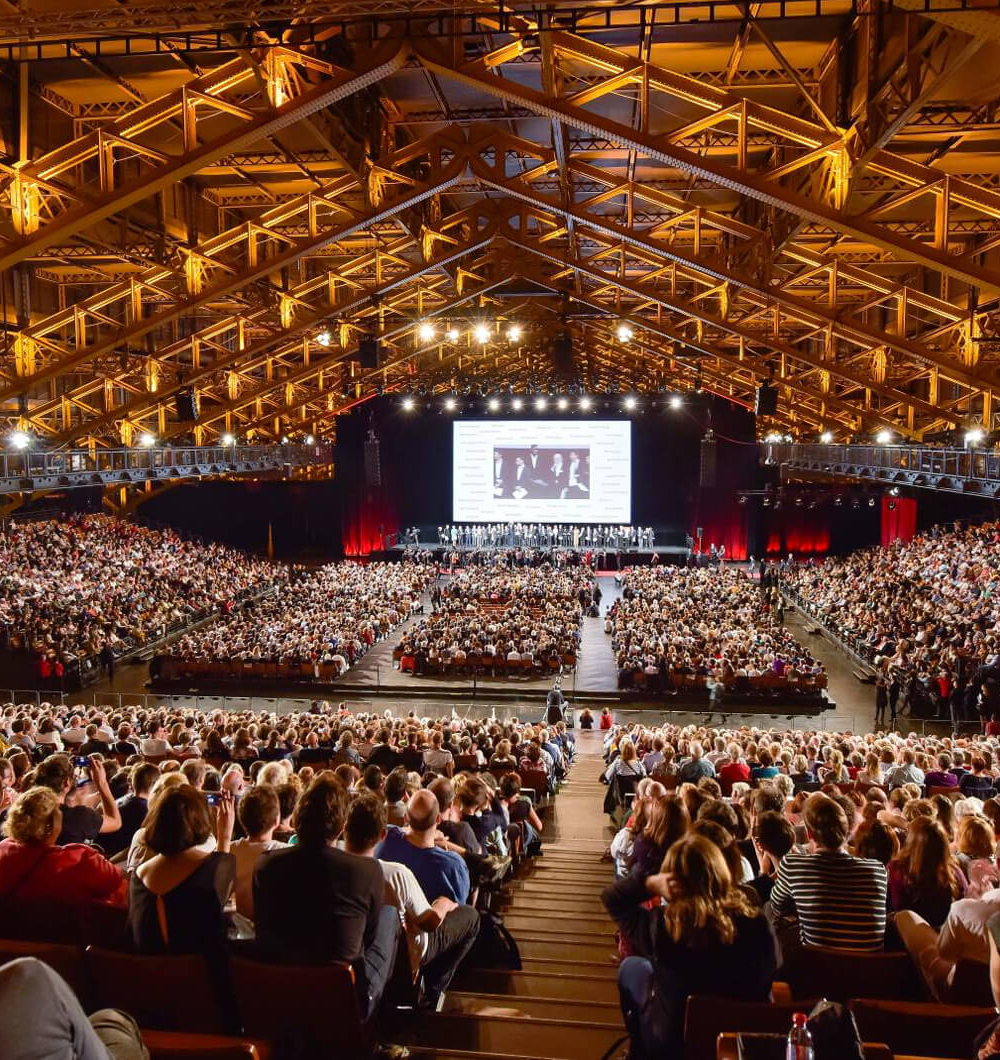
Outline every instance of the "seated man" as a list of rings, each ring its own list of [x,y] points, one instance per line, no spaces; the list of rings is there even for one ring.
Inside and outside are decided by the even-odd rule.
[[[387,883],[386,900],[398,909],[406,937],[412,972],[423,971],[421,1004],[433,1009],[450,983],[456,970],[475,941],[480,925],[478,912],[468,905],[460,905],[443,895],[429,903],[412,871],[405,864],[384,860],[380,863]],[[349,812],[345,830],[346,850],[362,857],[374,858],[376,848],[387,836],[386,808],[374,795],[363,795],[354,802]]]
[[[99,835],[118,832],[122,826],[121,813],[108,784],[102,759],[96,756],[90,759],[88,766],[90,781],[77,783],[74,766],[68,754],[55,754],[44,760],[37,768],[35,785],[51,788],[56,794],[62,808],[62,829],[56,843],[62,845],[94,842]]]
[[[443,895],[460,904],[468,903],[471,888],[469,871],[463,859],[438,829],[440,814],[438,800],[432,792],[422,789],[411,796],[407,806],[407,828],[403,830],[392,828],[376,849],[375,855],[378,859],[402,863],[411,869],[428,900],[432,902]]]
[[[385,881],[378,862],[336,849],[335,844],[344,829],[349,798],[346,789],[330,775],[321,775],[310,784],[297,806],[293,822],[299,844],[268,853],[261,858],[255,872],[253,892],[258,947],[264,955],[278,962],[317,964],[346,961],[354,968],[362,1017],[371,1017],[378,1005],[392,970],[400,927],[397,910],[384,904]]]

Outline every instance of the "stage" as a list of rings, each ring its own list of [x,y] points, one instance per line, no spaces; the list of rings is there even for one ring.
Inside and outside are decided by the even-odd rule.
[[[421,541],[417,544],[393,544],[381,554],[387,557],[399,557],[417,550],[430,552],[437,558],[456,553],[460,555],[506,553],[517,551],[549,554],[562,553],[603,556],[610,561],[620,559],[619,568],[633,564],[650,562],[655,554],[662,561],[681,563],[686,561],[688,550],[683,546],[658,546],[652,549],[646,548],[615,549],[599,546],[560,546],[526,545],[508,546],[444,545]]]

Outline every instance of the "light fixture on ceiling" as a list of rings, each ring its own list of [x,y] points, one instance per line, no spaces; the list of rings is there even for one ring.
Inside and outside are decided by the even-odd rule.
[[[828,430],[824,430],[820,436],[820,441],[824,444],[829,444],[833,441],[833,436],[832,432]]]
[[[683,398],[678,394],[673,394],[669,400],[669,405],[671,409],[678,410],[683,406]]]
[[[433,323],[429,321],[422,321],[418,327],[418,338],[421,343],[429,343],[434,340],[436,333],[435,328]]]
[[[460,337],[460,332],[456,327],[450,326],[446,332],[446,337],[449,342],[454,343],[458,341]]]
[[[320,345],[325,347],[330,345],[332,341],[332,333],[327,329],[322,329],[316,336],[315,342]]]
[[[8,443],[10,447],[16,450],[24,450],[30,447],[31,443],[31,436],[26,432],[22,430],[14,430],[8,437]]]
[[[401,405],[403,410],[409,412],[414,410],[416,402],[412,396],[408,395],[402,399]]]
[[[149,432],[143,432],[139,438],[139,445],[145,448],[150,448],[156,444],[156,439],[155,435]]]
[[[510,341],[515,343],[521,340],[522,330],[520,326],[516,324],[510,326],[508,333],[508,338]]]
[[[619,342],[624,343],[630,342],[634,334],[631,327],[626,323],[623,322],[618,324],[616,331],[616,336]]]
[[[481,344],[485,344],[490,341],[491,333],[489,327],[485,324],[477,324],[474,329],[473,334],[476,341]]]

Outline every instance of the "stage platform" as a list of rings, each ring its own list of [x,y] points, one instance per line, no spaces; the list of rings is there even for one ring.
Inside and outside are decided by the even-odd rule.
[[[444,545],[422,541],[418,544],[396,544],[384,551],[383,555],[398,557],[415,549],[430,551],[439,557],[448,554],[492,553],[508,552],[518,548],[527,551],[539,551],[547,553],[581,553],[604,554],[610,561],[619,556],[623,567],[635,562],[649,562],[655,553],[662,561],[685,562],[688,550],[683,546],[658,546],[652,549],[631,548],[619,550],[598,546],[583,546],[576,548],[569,546],[490,546]]]

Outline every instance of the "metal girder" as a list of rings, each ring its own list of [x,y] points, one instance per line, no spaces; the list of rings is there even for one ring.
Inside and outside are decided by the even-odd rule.
[[[260,109],[230,102],[226,93],[255,74],[239,58],[153,102],[136,107],[121,118],[31,163],[10,170],[5,188],[13,234],[0,243],[0,271],[189,176],[210,164],[386,77],[401,65],[405,52],[392,41],[355,70],[344,70],[288,49],[269,52],[267,98]],[[61,178],[87,164],[97,165],[97,190],[64,184]],[[197,124],[200,116],[217,120],[223,114],[230,120],[225,134],[211,133],[206,140],[199,140]],[[175,134],[164,138],[161,127],[180,123],[180,154],[164,150]],[[125,169],[141,164],[137,174],[118,182],[119,153]],[[310,85],[294,68],[300,65],[323,79]]]
[[[1000,194],[886,151],[877,152],[867,166],[873,174],[895,183],[887,205],[910,196],[932,196],[938,204],[939,224],[930,226],[928,242],[902,235],[862,213],[852,214],[798,190],[786,182],[787,165],[752,168],[746,160],[733,165],[706,158],[674,144],[670,135],[638,131],[568,98],[552,98],[543,92],[496,74],[490,55],[476,61],[456,64],[432,42],[418,41],[414,48],[422,63],[434,72],[578,129],[611,138],[649,158],[881,248],[996,295],[1000,293],[1000,271],[980,265],[972,254],[950,254],[945,239],[951,207],[958,206],[992,217],[1000,217]],[[795,166],[825,167],[838,174],[835,200],[845,197],[852,147],[848,133],[839,136],[820,125],[756,102],[731,90],[700,84],[693,79],[572,34],[554,33],[553,47],[579,63],[588,64],[605,72],[604,89],[609,92],[628,82],[657,97],[660,93],[705,111],[710,122],[736,122],[741,137],[749,129],[764,129],[781,137],[794,154]],[[596,88],[588,93],[588,103],[601,97]]]

